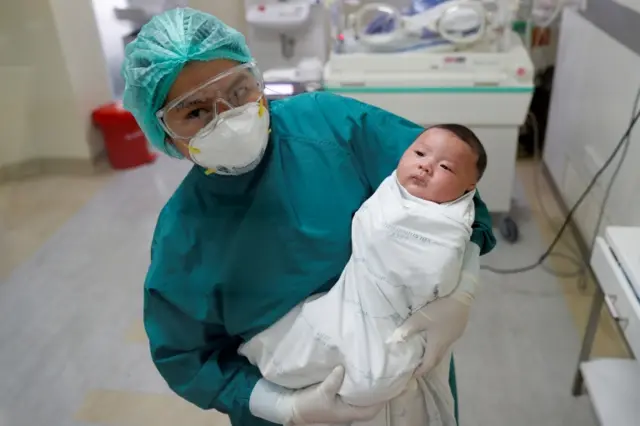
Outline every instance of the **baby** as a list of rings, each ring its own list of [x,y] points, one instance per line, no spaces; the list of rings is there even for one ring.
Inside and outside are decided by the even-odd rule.
[[[396,171],[398,183],[411,195],[420,199],[437,203],[445,203],[453,201],[465,194],[474,190],[486,167],[487,159],[483,146],[475,134],[469,129],[464,126],[455,124],[446,124],[431,127],[422,133],[403,155]]]
[[[476,184],[484,172],[487,160],[483,146],[472,131],[461,125],[447,124],[430,127],[419,136],[403,155],[396,169],[355,214],[352,225],[352,255],[338,281],[328,293],[312,297],[301,304],[276,323],[241,346],[239,351],[258,367],[265,379],[288,388],[301,388],[323,381],[337,365],[345,366],[345,378],[339,393],[346,403],[368,406],[398,397],[407,387],[422,359],[426,342],[419,334],[403,342],[395,342],[392,335],[408,316],[425,305],[454,291],[459,281],[465,248],[470,239],[474,217],[473,199]],[[448,363],[446,369],[441,369],[439,380],[447,384]],[[425,401],[424,405],[442,409],[442,405]],[[442,417],[452,417],[452,413],[441,413]]]

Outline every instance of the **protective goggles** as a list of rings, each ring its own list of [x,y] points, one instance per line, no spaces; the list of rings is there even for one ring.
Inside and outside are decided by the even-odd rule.
[[[264,82],[261,73],[254,62],[237,66],[217,75],[203,84],[171,102],[156,113],[159,122],[170,137],[178,139],[191,139],[202,129],[218,119],[219,114],[245,105],[251,102],[257,102],[263,94]]]

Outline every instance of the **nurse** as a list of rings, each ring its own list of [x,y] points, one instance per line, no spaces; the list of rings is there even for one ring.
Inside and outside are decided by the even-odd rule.
[[[236,352],[239,344],[268,327],[309,296],[329,289],[338,278],[350,255],[350,231],[352,215],[395,167],[401,155],[423,129],[416,125],[380,109],[349,99],[325,93],[309,94],[267,103],[263,94],[263,82],[242,35],[210,15],[190,9],[175,9],[156,17],[143,27],[136,40],[127,46],[123,74],[126,82],[124,104],[134,115],[150,142],[170,156],[191,160],[195,164],[159,215],[151,249],[151,261],[144,289],[144,321],[154,364],[173,391],[196,406],[229,414],[232,425],[348,423],[375,418],[384,407],[354,407],[343,403],[337,394],[345,371],[339,367],[322,383],[303,390],[284,389],[262,379],[258,370]],[[479,255],[489,252],[496,244],[485,204],[477,196],[473,237],[475,252],[466,263],[464,277],[456,293],[431,304],[408,319],[399,332],[406,336],[421,332],[429,342],[418,374],[423,374],[441,362],[443,356],[465,328],[477,278]],[[455,396],[455,377],[452,369],[451,384]]]

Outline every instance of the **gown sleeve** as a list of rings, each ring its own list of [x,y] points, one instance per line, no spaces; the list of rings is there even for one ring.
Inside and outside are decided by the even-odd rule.
[[[151,263],[146,279],[144,297],[144,323],[149,340],[152,359],[159,372],[173,391],[186,400],[203,409],[215,409],[247,424],[261,424],[262,422],[251,415],[249,409],[250,394],[261,376],[258,370],[236,352],[241,342],[238,338],[229,336],[212,311],[214,291],[203,291],[193,284],[192,261],[203,256],[197,249],[202,246],[193,240],[197,235],[180,225],[181,219],[166,206],[158,221],[151,249]]]

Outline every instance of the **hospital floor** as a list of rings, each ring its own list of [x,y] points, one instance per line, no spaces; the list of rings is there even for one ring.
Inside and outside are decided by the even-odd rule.
[[[0,400],[0,426],[90,426],[218,426],[228,424],[225,415],[200,411],[171,394],[151,364],[141,321],[141,290],[149,255],[149,242],[157,214],[186,171],[187,164],[164,159],[151,166],[123,173],[106,173],[91,177],[46,177],[0,185]],[[502,276],[484,272],[469,327],[456,348],[462,426],[542,425],[587,426],[596,424],[588,398],[573,398],[569,392],[589,306],[592,285],[580,292],[576,279],[559,279],[540,268],[522,275]],[[501,241],[494,253],[482,259],[484,263],[499,267],[526,265],[535,260],[553,236],[553,228],[562,219],[546,184],[542,181],[540,194],[551,220],[543,215],[534,191],[535,164],[523,161],[518,167],[514,212],[523,236],[515,246]],[[595,356],[627,356],[610,318],[603,316],[595,347]],[[576,268],[562,258],[556,258],[547,266],[564,271]]]

